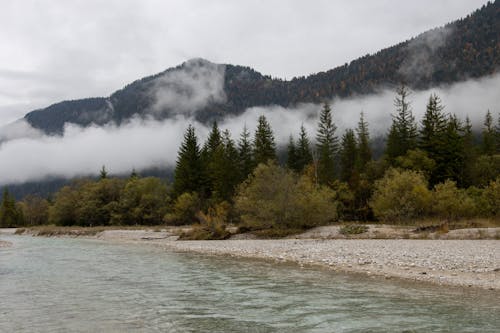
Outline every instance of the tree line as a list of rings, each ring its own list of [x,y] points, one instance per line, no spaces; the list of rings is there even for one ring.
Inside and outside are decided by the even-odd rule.
[[[89,226],[104,225],[178,225],[199,223],[206,234],[224,236],[223,226],[229,223],[238,224],[243,230],[280,229],[301,229],[342,220],[376,220],[407,223],[420,218],[432,217],[449,220],[477,217],[487,217],[497,220],[500,215],[500,118],[495,122],[490,111],[486,112],[480,136],[473,134],[471,121],[446,112],[440,97],[433,93],[429,98],[423,118],[418,124],[413,116],[409,89],[402,84],[396,91],[392,121],[387,137],[384,157],[374,160],[372,156],[369,126],[362,112],[356,127],[339,135],[331,106],[327,102],[322,106],[314,140],[301,125],[296,136],[291,135],[286,150],[286,162],[279,164],[273,129],[264,115],[260,116],[253,134],[246,126],[235,141],[230,132],[222,129],[214,122],[206,142],[200,144],[194,127],[190,125],[185,132],[178,154],[173,183],[154,177],[142,177],[134,171],[128,178],[110,177],[104,167],[98,180],[82,179],[62,188],[50,198],[28,196],[17,203],[5,188],[0,208],[0,227],[47,224]]]

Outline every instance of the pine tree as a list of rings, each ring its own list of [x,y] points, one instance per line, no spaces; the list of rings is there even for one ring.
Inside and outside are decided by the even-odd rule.
[[[209,169],[211,170],[212,192],[212,196],[215,201],[230,201],[234,193],[235,187],[239,182],[241,177],[240,177],[238,165],[239,159],[238,152],[228,130],[225,130],[222,135],[222,142],[216,149],[211,160]]]
[[[296,148],[296,153],[297,161],[296,166],[298,172],[303,172],[304,168],[312,163],[313,159],[311,151],[310,142],[308,138],[307,133],[303,125],[301,125],[299,137]]]
[[[222,139],[220,131],[217,122],[214,122],[212,126],[211,132],[210,132],[206,142],[205,143],[202,150],[202,158],[207,159],[207,163],[209,163],[209,161],[212,156],[212,155],[222,143]]]
[[[174,177],[174,182],[173,186],[175,195],[178,196],[186,192],[198,192],[203,190],[204,180],[200,151],[194,127],[190,124],[184,135],[184,140],[179,150]]]
[[[253,145],[253,152],[255,164],[266,163],[270,160],[276,160],[276,145],[274,140],[274,136],[271,128],[265,116],[261,115],[258,119],[258,125],[255,134]]]
[[[464,148],[461,134],[462,126],[458,118],[454,115],[450,115],[447,124],[441,151],[442,157],[439,162],[440,164],[440,168],[436,176],[435,181],[437,183],[449,179],[456,181],[460,179],[464,165]]]
[[[357,166],[359,173],[364,172],[367,163],[372,160],[372,152],[370,146],[370,139],[368,127],[368,123],[365,121],[363,112],[360,113],[360,118],[356,132],[357,132],[357,152],[358,150]]]
[[[496,135],[493,123],[493,119],[490,111],[488,110],[485,118],[484,125],[482,133],[482,153],[488,155],[494,155],[496,151]]]
[[[474,145],[474,138],[472,130],[472,124],[469,117],[467,116],[464,124],[461,130],[462,134],[461,139],[463,150],[463,160],[464,166],[461,172],[461,174],[458,180],[458,184],[463,187],[470,187],[473,183],[473,167],[475,163],[477,156],[476,151]]]
[[[500,114],[499,112],[497,120],[497,124],[495,128],[496,146],[496,154],[500,154]]]
[[[252,172],[255,166],[255,163],[253,158],[252,143],[250,139],[250,133],[245,125],[239,139],[238,144],[239,163],[240,173],[240,178],[241,176],[240,182],[246,179]]]
[[[17,209],[14,197],[11,196],[7,188],[4,188],[2,200],[0,206],[0,227],[4,227],[6,228],[19,226],[22,222],[22,217],[21,212]]]
[[[397,90],[397,95],[394,101],[394,105],[396,108],[396,114],[393,115],[392,124],[388,135],[386,153],[388,160],[392,163],[398,157],[406,154],[407,151],[416,148],[417,144],[417,126],[411,110],[411,106],[408,98],[410,93],[408,89],[405,85],[401,85]]]
[[[292,135],[290,135],[289,140],[289,142],[287,148],[287,166],[290,170],[297,171],[298,171],[297,150],[294,139]]]
[[[340,180],[349,183],[351,186],[355,180],[356,168],[356,164],[358,153],[356,145],[356,140],[354,131],[348,128],[342,138],[340,153],[340,166],[341,164]]]
[[[335,134],[336,127],[332,119],[331,109],[328,103],[325,103],[321,111],[316,139],[317,160],[317,169],[318,179],[321,184],[331,184],[335,179],[336,172],[335,167],[335,160],[338,149],[338,139]]]

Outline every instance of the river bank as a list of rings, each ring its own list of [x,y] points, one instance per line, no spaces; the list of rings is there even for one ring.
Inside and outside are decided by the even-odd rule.
[[[500,241],[493,239],[340,239],[323,238],[336,232],[322,228],[318,230],[299,235],[292,239],[261,240],[257,239],[236,239],[217,241],[177,241],[178,233],[183,230],[179,228],[166,230],[139,229],[123,230],[104,230],[93,232],[75,231],[68,236],[75,237],[88,237],[110,242],[144,244],[158,246],[168,251],[191,252],[209,255],[218,255],[262,259],[285,263],[295,263],[301,266],[320,266],[330,270],[353,273],[359,273],[372,276],[378,276],[388,279],[395,278],[453,286],[466,287],[475,287],[500,291]],[[460,231],[461,235],[472,232]],[[386,237],[389,231],[384,230]],[[8,232],[14,234],[15,229]],[[494,233],[498,230],[489,230]]]

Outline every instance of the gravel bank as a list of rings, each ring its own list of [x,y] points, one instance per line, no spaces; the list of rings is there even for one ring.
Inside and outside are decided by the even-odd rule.
[[[286,239],[284,240],[237,240],[215,241],[164,241],[155,243],[169,250],[195,252],[199,253],[275,260],[279,262],[294,262],[300,265],[319,265],[335,270],[382,276],[386,278],[399,278],[430,282],[445,285],[468,287],[477,287],[495,290],[500,290],[500,241],[496,240],[400,240],[396,239],[386,240],[371,239],[339,240],[300,240]]]

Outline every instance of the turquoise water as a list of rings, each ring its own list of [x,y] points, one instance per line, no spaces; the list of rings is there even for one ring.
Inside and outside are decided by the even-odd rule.
[[[0,238],[14,243],[13,247],[0,249],[0,332],[500,332],[500,305],[498,293],[437,287],[358,277],[319,270],[301,269],[295,266],[257,261],[174,253],[148,246],[116,245],[93,240],[1,236]]]

